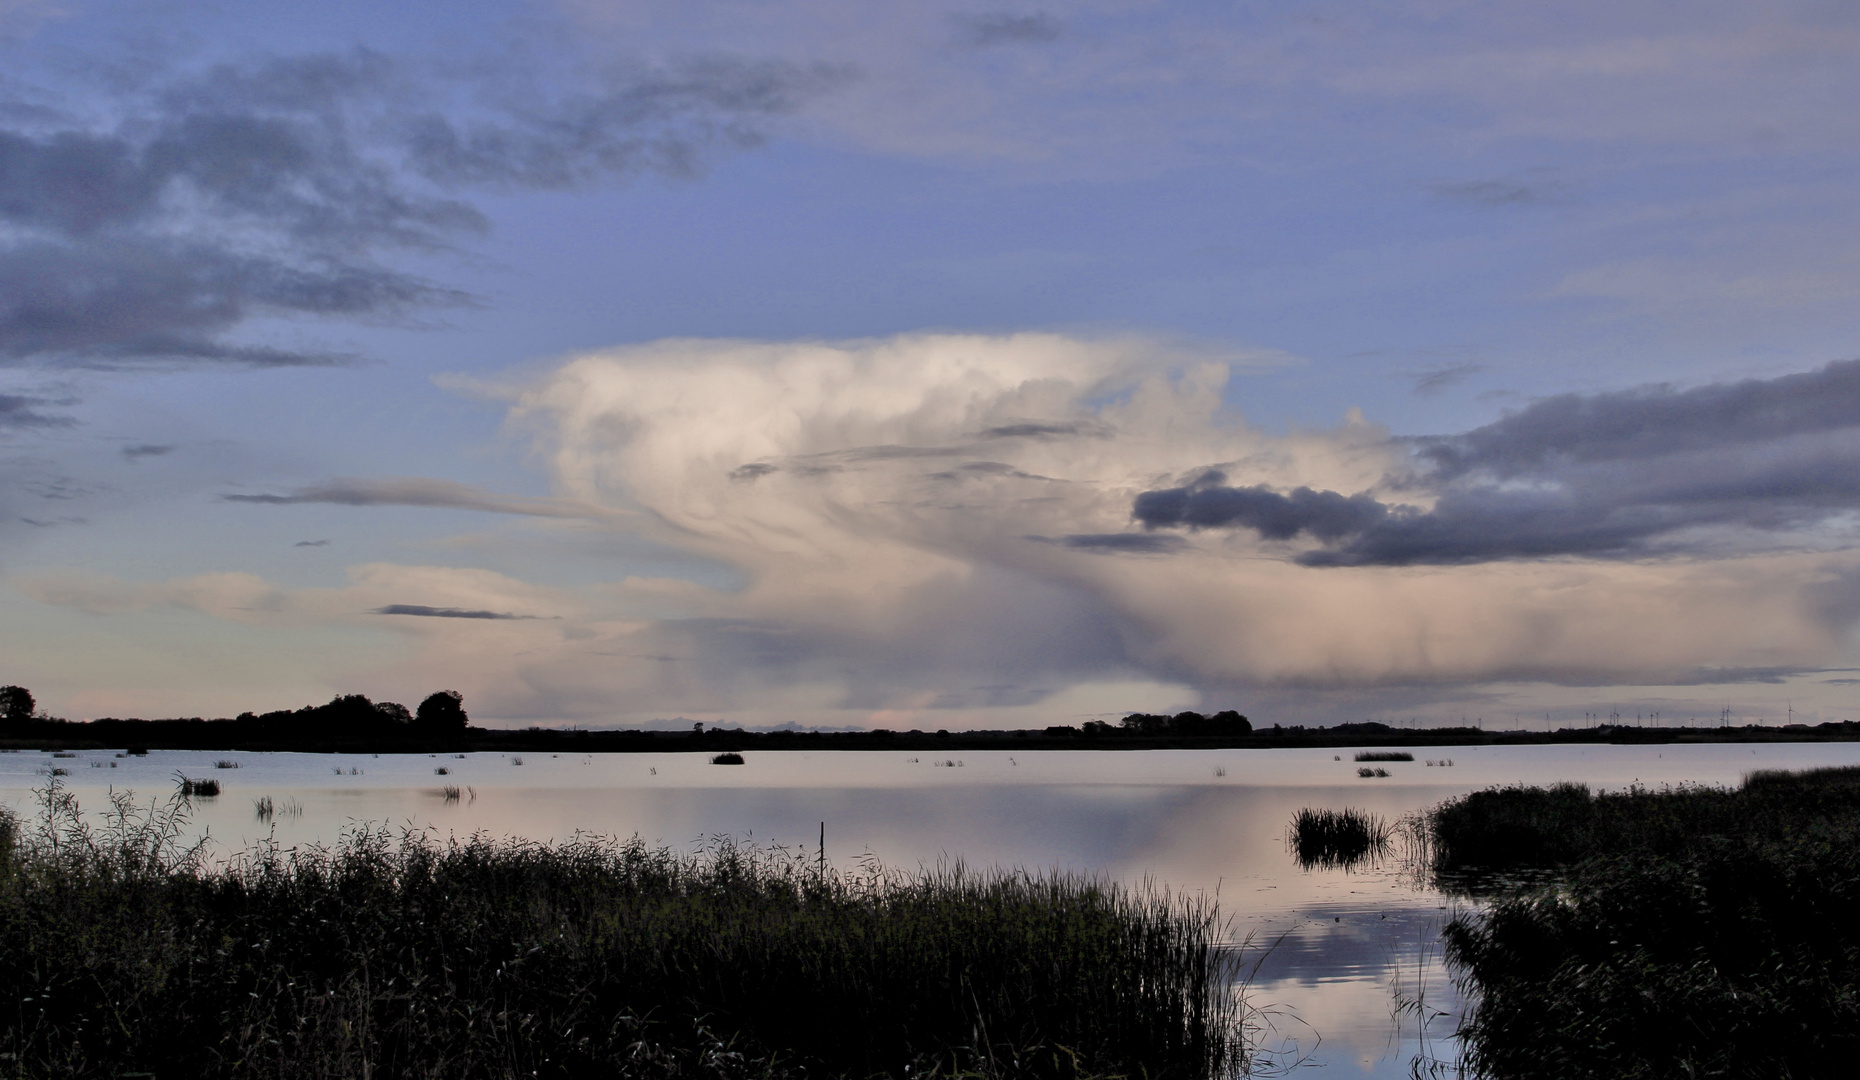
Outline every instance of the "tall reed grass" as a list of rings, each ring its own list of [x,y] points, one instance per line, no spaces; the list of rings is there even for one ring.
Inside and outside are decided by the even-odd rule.
[[[190,778],[177,773],[176,777],[177,795],[182,798],[197,797],[217,797],[221,792],[221,786],[218,780],[210,778],[200,779]]]
[[[1785,840],[1809,832],[1821,835],[1860,833],[1860,767],[1838,767],[1796,773],[1754,772],[1736,789],[1691,784],[1655,790],[1637,786],[1618,792],[1592,793],[1585,785],[1565,783],[1546,787],[1515,786],[1480,790],[1428,810],[1422,830],[1428,860],[1436,871],[1564,866],[1595,856],[1636,853],[1671,856],[1695,849],[1705,838],[1739,838],[1762,842]]]
[[[1385,819],[1368,811],[1352,808],[1339,810],[1303,808],[1294,817],[1287,830],[1287,843],[1298,863],[1305,868],[1349,868],[1387,853],[1394,830]]]
[[[1448,957],[1474,995],[1459,1032],[1470,1074],[1491,1077],[1850,1076],[1860,1052],[1860,768],[1795,773],[1752,773],[1737,790],[1709,787],[1594,794],[1577,785],[1480,791],[1436,808],[1422,824],[1430,864],[1438,873],[1475,866],[1535,866],[1550,877],[1537,888],[1507,892],[1482,913],[1459,916],[1446,929]]]
[[[1215,1078],[1244,1068],[1231,963],[1212,904],[1065,875],[981,873],[954,864],[913,873],[821,870],[809,853],[717,843],[694,855],[629,841],[582,838],[558,846],[358,829],[330,849],[260,846],[222,862],[184,844],[185,803],[140,809],[120,795],[96,828],[62,787],[43,791],[38,821],[0,821],[0,1000],[0,1059],[17,1075],[244,1077],[902,1076]]]

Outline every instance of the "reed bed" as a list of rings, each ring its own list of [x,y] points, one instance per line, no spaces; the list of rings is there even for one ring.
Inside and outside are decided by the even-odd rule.
[[[18,1006],[0,1011],[0,1050],[11,1074],[38,1076],[332,1077],[855,1077],[894,1076],[1210,1078],[1236,1076],[1245,1066],[1231,962],[1213,906],[1072,876],[980,873],[955,864],[913,873],[823,870],[809,853],[718,843],[691,855],[632,841],[583,838],[558,846],[358,829],[330,849],[261,847],[211,864],[183,844],[185,803],[141,809],[122,796],[94,829],[64,789],[44,791],[38,821],[0,821],[0,993]]]
[[[1860,1047],[1860,768],[1750,774],[1738,790],[1702,787],[1594,795],[1576,785],[1478,792],[1437,808],[1422,822],[1427,858],[1437,872],[1477,865],[1536,866],[1552,876],[1535,888],[1504,893],[1484,914],[1459,916],[1446,928],[1447,956],[1475,995],[1460,1030],[1467,1069],[1475,1077],[1849,1076]]]
[[[1795,773],[1755,772],[1738,789],[1693,785],[1655,790],[1637,786],[1620,792],[1591,793],[1586,785],[1565,783],[1545,788],[1517,786],[1480,790],[1431,809],[1425,819],[1426,854],[1434,870],[1447,872],[1570,865],[1595,856],[1641,853],[1671,857],[1694,849],[1710,838],[1780,841],[1807,834],[1826,836],[1860,833],[1860,768],[1842,767]]]
[[[745,763],[745,759],[740,753],[732,752],[725,752],[712,756],[709,764],[718,765],[741,765]]]
[[[181,798],[202,797],[212,798],[221,794],[221,785],[217,779],[208,778],[200,779],[190,778],[182,774],[176,774],[177,793]]]
[[[1405,751],[1361,751],[1354,754],[1354,760],[1358,762],[1412,762],[1414,758],[1412,753]]]
[[[1350,868],[1387,853],[1394,830],[1386,820],[1368,811],[1351,808],[1339,810],[1303,808],[1294,817],[1287,830],[1287,844],[1300,866],[1306,868]]]

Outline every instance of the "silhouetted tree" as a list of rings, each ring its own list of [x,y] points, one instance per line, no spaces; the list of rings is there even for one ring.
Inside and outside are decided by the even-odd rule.
[[[1226,710],[1209,717],[1193,711],[1184,711],[1173,716],[1152,714],[1132,713],[1119,722],[1126,732],[1151,735],[1233,736],[1249,734],[1253,728],[1247,718],[1233,710]]]
[[[0,687],[0,720],[9,723],[20,723],[31,719],[35,711],[36,703],[30,691],[23,687],[15,685]]]
[[[462,694],[452,689],[433,693],[419,704],[415,719],[415,726],[423,731],[434,733],[462,733],[467,726],[468,716],[462,704]]]
[[[1209,718],[1215,726],[1216,733],[1236,735],[1252,733],[1252,726],[1248,718],[1234,710],[1224,710]]]

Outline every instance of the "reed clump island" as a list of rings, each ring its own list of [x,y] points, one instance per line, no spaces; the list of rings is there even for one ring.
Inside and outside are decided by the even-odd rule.
[[[1442,884],[1497,897],[1485,913],[1456,918],[1445,930],[1448,955],[1474,1001],[1461,1026],[1465,1063],[1472,1075],[1503,1078],[1664,1077],[1826,1077],[1851,1075],[1860,1049],[1860,768],[1834,768],[1798,773],[1754,772],[1736,789],[1701,787],[1594,794],[1579,785],[1488,789],[1445,803],[1411,824],[1428,866]],[[1520,888],[1506,871],[1535,871],[1538,883]]]
[[[1368,811],[1352,808],[1339,810],[1303,808],[1294,817],[1287,830],[1287,843],[1299,865],[1306,869],[1349,869],[1388,853],[1394,829],[1385,819]]]
[[[0,818],[0,1047],[9,1076],[114,1077],[137,1073],[190,1077],[866,1077],[881,1076],[1217,1078],[1238,1075],[1246,1065],[1233,963],[1213,904],[1063,875],[983,874],[955,865],[902,874],[871,866],[838,873],[805,852],[717,843],[696,854],[594,837],[557,845],[357,828],[333,848],[260,847],[224,858],[186,844],[186,802],[140,805],[123,794],[93,823],[64,788],[44,788],[36,815]]]

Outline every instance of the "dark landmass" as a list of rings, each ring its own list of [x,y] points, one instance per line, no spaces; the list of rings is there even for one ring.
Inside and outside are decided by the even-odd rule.
[[[668,730],[623,729],[483,728],[466,725],[462,708],[449,724],[425,723],[398,704],[351,695],[321,706],[225,719],[184,718],[152,720],[105,718],[88,721],[24,718],[0,723],[0,749],[161,749],[373,753],[496,752],[615,753],[638,752],[729,752],[787,750],[898,750],[935,753],[982,750],[1120,750],[1330,747],[1377,748],[1560,744],[1653,744],[1860,741],[1860,723],[1678,727],[1607,725],[1551,731],[1487,730],[1473,727],[1397,728],[1377,722],[1348,723],[1329,727],[1281,726],[1254,729],[1239,713],[1152,715],[1134,714],[1115,724],[1102,722],[1028,730],[811,732],[795,731],[756,732],[727,727]]]

